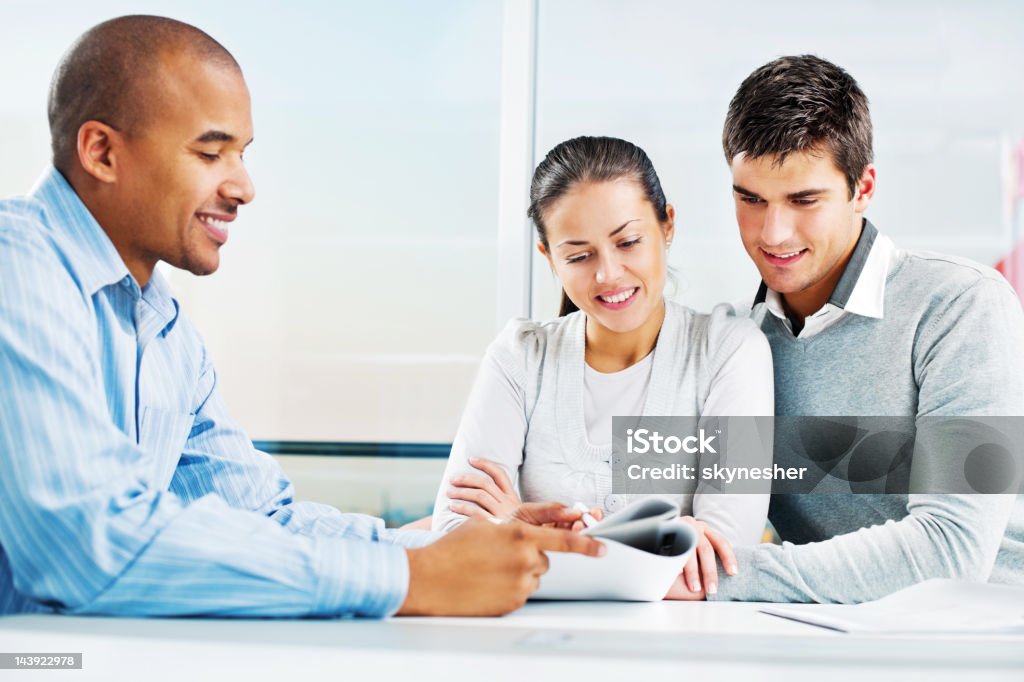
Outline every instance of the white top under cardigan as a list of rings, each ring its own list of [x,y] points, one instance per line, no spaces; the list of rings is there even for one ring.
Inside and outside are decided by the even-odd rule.
[[[588,394],[584,356],[586,316],[581,311],[543,323],[513,319],[487,350],[462,418],[435,504],[433,529],[449,531],[466,518],[449,510],[449,480],[462,473],[480,473],[467,463],[472,455],[493,460],[505,466],[524,501],[557,501],[570,505],[578,501],[613,512],[627,504],[633,496],[612,494],[611,443],[611,415],[636,414],[635,410],[620,411],[622,403]],[[774,406],[772,361],[768,342],[750,319],[737,317],[731,305],[721,304],[707,315],[667,300],[665,318],[653,353],[640,362],[650,362],[650,372],[634,366],[622,371],[630,374],[629,383],[641,383],[642,414],[682,416],[771,416]],[[683,510],[723,533],[735,546],[758,543],[764,528],[769,498],[767,494],[693,494],[676,496]],[[585,406],[603,405],[614,411],[604,416],[603,438],[596,438],[593,430],[588,434]],[[617,387],[623,396],[636,395],[635,389]]]
[[[588,442],[599,447],[612,443],[612,416],[642,415],[653,362],[653,351],[630,367],[614,373],[602,373],[584,364],[584,414]]]

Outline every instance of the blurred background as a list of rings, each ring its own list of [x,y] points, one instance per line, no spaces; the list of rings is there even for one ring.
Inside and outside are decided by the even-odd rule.
[[[834,5],[806,1],[705,3],[664,0],[468,0],[353,2],[155,1],[31,2],[1,0],[0,37],[8,57],[0,63],[0,196],[26,193],[50,160],[45,98],[52,70],[72,40],[94,23],[123,14],[162,14],[195,24],[224,44],[241,63],[252,93],[256,138],[246,158],[257,189],[257,201],[240,212],[216,275],[202,278],[167,269],[184,309],[206,337],[228,405],[260,447],[275,453],[295,480],[298,496],[378,515],[396,525],[428,513],[478,363],[492,337],[510,316],[548,318],[556,313],[558,289],[544,260],[536,258],[526,212],[529,172],[554,144],[580,134],[615,135],[646,149],[679,216],[670,296],[698,310],[751,298],[759,281],[738,240],[720,135],[727,104],[740,81],[759,65],[783,54],[815,53],[845,67],[871,100],[879,190],[867,215],[900,246],[959,254],[1001,268],[1016,286],[1024,278],[1019,244],[1024,228],[1024,4],[1010,0],[975,3],[911,0]]]

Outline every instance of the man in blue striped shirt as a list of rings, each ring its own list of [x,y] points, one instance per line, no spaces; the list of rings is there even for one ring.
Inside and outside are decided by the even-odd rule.
[[[0,202],[0,561],[0,614],[43,611],[127,615],[204,615],[258,616],[434,614],[499,614],[518,607],[533,590],[547,565],[544,549],[601,554],[601,544],[578,534],[521,523],[473,524],[434,543],[435,535],[387,531],[380,520],[292,499],[292,487],[272,458],[258,451],[227,414],[205,346],[154,267],[159,260],[201,275],[215,271],[237,209],[255,196],[241,157],[252,136],[249,95],[238,64],[221,45],[196,28],[166,18],[135,16],[106,21],[84,34],[64,57],[53,79],[49,107],[54,163],[27,197]],[[571,523],[580,514],[550,505],[521,510],[523,521]]]

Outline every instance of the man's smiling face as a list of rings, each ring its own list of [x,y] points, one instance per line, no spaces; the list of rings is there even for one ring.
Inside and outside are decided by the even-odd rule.
[[[243,151],[253,137],[249,95],[243,77],[236,69],[208,63],[186,55],[167,55],[160,68],[159,110],[134,134],[127,136],[122,157],[123,169],[119,181],[123,219],[133,221],[134,227],[126,243],[117,246],[132,273],[149,271],[160,260],[198,275],[213,273],[219,265],[219,249],[227,240],[229,223],[235,218],[239,206],[252,200],[255,192],[242,160]]]
[[[775,155],[749,159],[742,153],[733,158],[731,165],[736,214],[743,244],[768,287],[782,294],[788,309],[804,317],[815,312],[828,300],[856,245],[862,225],[862,215],[874,191],[874,166],[866,167],[852,199],[844,175],[836,166],[829,152],[823,150],[788,154],[780,165]]]

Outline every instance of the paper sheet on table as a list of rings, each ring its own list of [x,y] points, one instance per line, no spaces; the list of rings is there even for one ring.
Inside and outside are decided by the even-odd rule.
[[[532,599],[657,601],[663,598],[695,548],[696,534],[692,527],[678,519],[679,507],[664,498],[651,497],[640,500],[582,532],[602,539],[608,549],[605,557],[596,558],[566,553],[548,552],[550,566]]]
[[[850,633],[934,634],[1024,634],[1024,586],[1001,585],[942,579],[932,579],[899,591],[875,601],[854,605],[772,605],[760,609],[765,613],[822,627]]]

